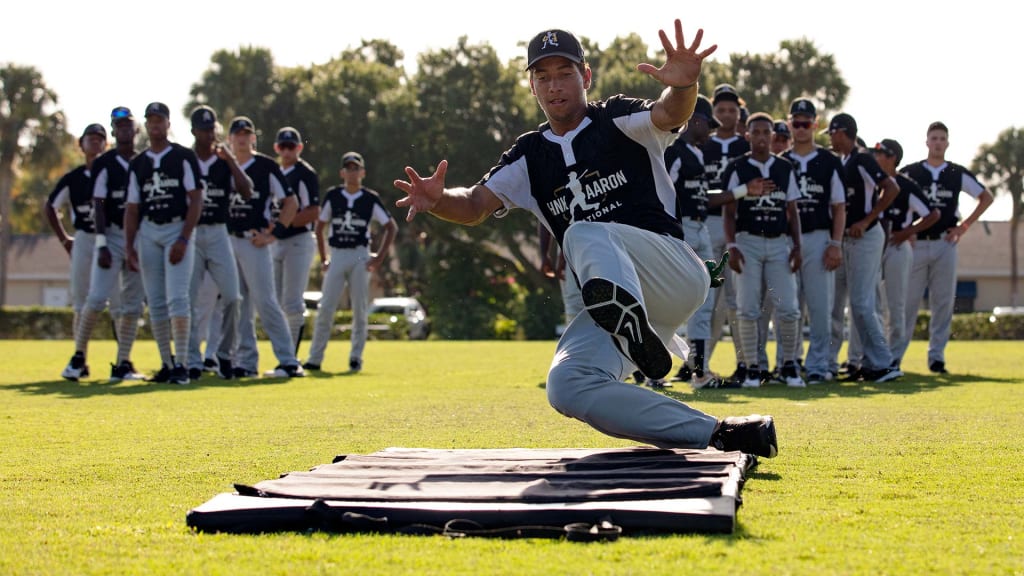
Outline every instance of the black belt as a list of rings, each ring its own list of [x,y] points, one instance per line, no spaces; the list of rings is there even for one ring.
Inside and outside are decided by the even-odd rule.
[[[921,233],[917,235],[918,240],[941,240],[949,229],[949,227],[940,231],[936,232],[929,230],[925,232]]]
[[[244,231],[230,231],[231,235],[236,236],[234,237],[245,239],[251,238],[255,235],[252,230],[246,230]]]
[[[184,217],[179,216],[169,219],[165,219],[147,218],[150,222],[154,224],[161,225],[175,223],[180,222],[184,220]]]
[[[741,230],[741,232],[745,232],[749,234],[767,239],[773,239],[778,238],[784,235],[783,233],[770,233],[755,231],[745,230]]]
[[[693,221],[694,222],[701,223],[705,222],[706,218],[705,217],[695,216],[683,216],[682,219],[685,220]]]

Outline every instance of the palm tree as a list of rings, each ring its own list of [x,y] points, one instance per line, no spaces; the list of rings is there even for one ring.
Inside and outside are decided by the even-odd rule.
[[[983,145],[972,163],[972,170],[988,184],[990,191],[994,194],[1004,190],[1010,193],[1012,200],[1012,211],[1010,221],[1010,233],[1011,275],[1010,298],[1011,306],[1018,306],[1018,267],[1017,242],[1019,227],[1024,211],[1022,200],[1024,193],[1024,129],[1011,127],[1003,131],[994,143]]]

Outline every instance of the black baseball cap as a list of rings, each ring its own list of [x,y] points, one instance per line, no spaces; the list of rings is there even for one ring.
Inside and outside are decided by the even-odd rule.
[[[277,132],[276,143],[290,143],[298,145],[302,143],[301,136],[298,131],[298,130],[292,127],[283,127]]]
[[[745,106],[739,106],[740,116],[740,122],[744,123],[748,122],[750,116],[749,109]]]
[[[721,101],[726,100],[730,100],[735,102],[738,104],[740,99],[739,95],[735,87],[727,83],[723,83],[716,86],[713,91],[712,102],[716,104]]]
[[[191,122],[192,128],[208,130],[215,128],[217,121],[216,112],[210,107],[206,105],[199,105],[191,113]]]
[[[343,167],[344,166],[350,163],[354,163],[361,167],[366,167],[362,156],[358,152],[350,151],[343,154],[341,161]]]
[[[245,130],[255,133],[255,126],[251,119],[245,116],[237,116],[230,122],[229,134],[233,134]]]
[[[111,127],[115,127],[118,120],[127,119],[134,121],[134,116],[129,108],[122,106],[118,106],[113,109],[110,116],[111,120]]]
[[[857,125],[855,119],[850,115],[846,113],[840,113],[833,117],[830,122],[829,125],[823,132],[830,134],[837,131],[843,131],[852,138],[855,138],[857,133]]]
[[[576,63],[584,62],[584,52],[580,43],[574,35],[566,31],[557,29],[551,29],[538,34],[529,42],[526,71],[530,69],[539,61],[550,56],[562,56]]]
[[[106,129],[103,125],[96,123],[92,123],[87,126],[84,130],[79,140],[83,140],[87,135],[94,134],[102,136],[105,140],[107,137],[107,133]]]
[[[698,95],[693,114],[695,116],[702,116],[707,122],[710,129],[717,128],[720,124],[714,119],[711,102],[705,95]]]
[[[817,116],[815,105],[812,101],[806,98],[799,98],[792,101],[790,108],[790,116],[805,115],[813,118]]]
[[[146,106],[144,117],[148,117],[152,115],[159,115],[169,119],[170,113],[168,106],[161,102],[152,102]]]
[[[791,132],[789,126],[786,122],[782,121],[776,121],[773,126],[773,131],[775,135],[779,135],[783,136],[788,139],[792,137]]]
[[[896,166],[901,163],[903,156],[903,150],[899,142],[893,139],[883,139],[874,146],[874,151],[884,153],[895,158]]]

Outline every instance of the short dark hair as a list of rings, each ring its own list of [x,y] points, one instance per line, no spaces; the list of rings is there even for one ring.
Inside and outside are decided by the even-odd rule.
[[[936,121],[931,123],[928,127],[926,134],[927,134],[934,130],[941,130],[947,134],[948,137],[949,132],[948,128],[942,121]]]
[[[754,122],[761,121],[768,122],[774,130],[774,125],[775,121],[770,115],[764,112],[758,112],[749,116],[747,120],[747,124],[748,126]]]

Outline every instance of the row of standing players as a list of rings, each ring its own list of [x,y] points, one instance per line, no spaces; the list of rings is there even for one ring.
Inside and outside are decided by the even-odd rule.
[[[340,176],[345,183],[327,190],[321,201],[318,176],[301,157],[302,139],[296,128],[280,128],[274,145],[280,162],[255,150],[256,128],[244,115],[231,120],[227,147],[218,141],[218,121],[214,109],[201,105],[190,114],[194,145],[191,149],[168,140],[170,114],[167,105],[156,101],[145,107],[145,124],[150,146],[137,154],[133,145],[139,126],[128,107],[116,107],[110,115],[115,147],[107,152],[107,131],[101,123],[88,125],[79,141],[87,162],[64,175],[45,205],[48,220],[70,256],[75,351],[61,376],[73,382],[89,375],[88,344],[99,315],[109,304],[118,346],[116,361],[111,366],[111,381],[143,379],[132,364],[131,353],[143,307],[148,304],[151,329],[163,364],[151,381],[185,384],[200,377],[204,367],[226,379],[259,375],[254,317],[257,312],[278,364],[264,375],[280,377],[302,376],[307,369],[319,370],[333,329],[334,314],[347,284],[353,312],[352,342],[348,369],[360,371],[367,330],[367,308],[370,272],[382,266],[398,227],[376,192],[361,185],[367,169],[363,157],[355,151],[342,155]],[[324,276],[321,302],[306,363],[297,358],[304,318],[306,286],[315,251],[319,253]],[[200,319],[209,308],[215,310],[210,336],[200,332]],[[376,254],[370,249],[371,222],[382,225]],[[216,360],[205,365],[199,342],[205,339]],[[71,215],[72,235],[65,229],[59,213],[66,205]],[[199,298],[201,285],[207,276],[216,287]]]
[[[838,114],[828,123],[831,151],[814,143],[819,121],[814,103],[805,97],[792,101],[788,119],[777,121],[762,112],[747,117],[742,98],[731,84],[715,87],[711,100],[701,95],[685,130],[666,152],[666,165],[677,192],[677,207],[687,242],[700,257],[711,261],[727,251],[729,259],[722,290],[714,290],[686,325],[691,354],[672,379],[647,379],[638,371],[633,379],[654,387],[668,387],[671,381],[688,382],[694,387],[758,387],[774,379],[795,388],[836,379],[844,368],[847,380],[887,381],[902,377],[901,363],[916,323],[919,304],[927,291],[930,310],[928,368],[932,373],[946,373],[944,350],[949,340],[956,283],[957,241],[992,203],[992,196],[969,170],[945,159],[949,128],[937,121],[927,128],[928,158],[900,168],[903,147],[894,139],[883,139],[869,150],[859,136],[856,120],[847,113]],[[710,359],[728,321],[736,353],[736,370],[725,378],[709,370]],[[546,271],[561,275],[567,320],[575,316],[583,304],[576,288],[542,246]],[[773,319],[778,344],[774,371],[770,371],[766,348],[769,318]],[[961,221],[958,203],[961,190],[980,201],[973,212]],[[847,364],[839,364],[848,305],[850,321]],[[802,333],[805,320],[810,332],[805,356]]]

